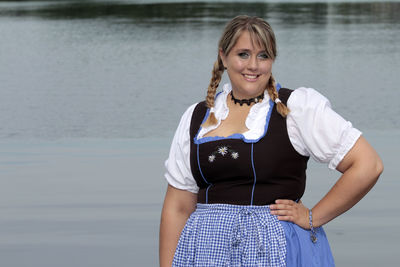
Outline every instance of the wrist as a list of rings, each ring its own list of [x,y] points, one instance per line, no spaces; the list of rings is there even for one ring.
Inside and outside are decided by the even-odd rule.
[[[323,223],[321,223],[321,218],[319,217],[320,213],[319,210],[314,207],[311,209],[310,209],[312,212],[312,223],[314,228],[322,227]]]
[[[310,234],[310,238],[313,243],[316,243],[317,239],[316,234],[313,223],[312,209],[309,209],[309,220]]]

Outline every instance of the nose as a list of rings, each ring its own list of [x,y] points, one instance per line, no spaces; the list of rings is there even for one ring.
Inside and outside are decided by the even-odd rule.
[[[256,56],[251,56],[248,63],[248,69],[254,71],[255,69],[256,71],[258,67],[258,63],[257,58]]]

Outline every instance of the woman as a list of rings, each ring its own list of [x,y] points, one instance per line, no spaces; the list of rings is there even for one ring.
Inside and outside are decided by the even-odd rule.
[[[277,54],[274,33],[268,23],[257,17],[238,16],[228,23],[220,40],[218,57],[212,72],[212,76],[205,101],[191,106],[183,115],[173,140],[169,157],[166,162],[168,187],[161,216],[160,235],[160,266],[241,266],[334,266],[332,255],[322,226],[352,207],[372,188],[383,170],[383,165],[378,155],[362,136],[359,131],[332,110],[327,99],[311,88],[299,88],[293,91],[276,84],[271,72]],[[342,176],[326,195],[310,210],[299,201],[304,192],[307,162],[310,156],[318,161],[328,163],[330,168],[340,171]],[[224,85],[222,92],[216,95],[216,90],[226,69],[231,83]]]

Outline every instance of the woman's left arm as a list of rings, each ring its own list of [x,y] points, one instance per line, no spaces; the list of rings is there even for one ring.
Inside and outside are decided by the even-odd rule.
[[[313,214],[313,225],[320,226],[328,222],[348,210],[353,206],[367,194],[369,190],[373,187],[383,170],[383,164],[380,158],[376,152],[366,140],[365,138],[361,136],[339,164],[336,169],[343,173],[341,177],[320,202],[312,208]]]
[[[313,220],[313,227],[321,226],[348,210],[352,207],[367,194],[369,190],[373,187],[383,170],[383,164],[380,158],[376,152],[363,136],[361,136],[339,164],[336,169],[343,174],[336,183],[322,199],[312,208]],[[309,221],[308,210],[301,202],[297,203],[291,200],[277,200],[275,204],[271,205],[271,213],[277,215],[279,220],[291,221],[306,229],[309,229]]]

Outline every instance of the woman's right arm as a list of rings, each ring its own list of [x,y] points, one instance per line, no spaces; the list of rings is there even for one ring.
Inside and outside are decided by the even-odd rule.
[[[160,226],[159,247],[159,253],[160,267],[171,267],[177,244],[182,230],[186,222],[190,215],[195,209],[197,201],[197,195],[188,191],[175,188],[170,185],[168,185],[163,207],[162,209]]]

